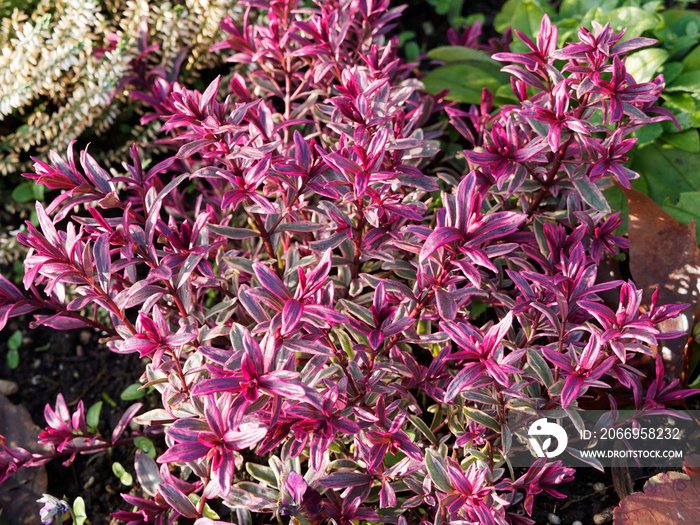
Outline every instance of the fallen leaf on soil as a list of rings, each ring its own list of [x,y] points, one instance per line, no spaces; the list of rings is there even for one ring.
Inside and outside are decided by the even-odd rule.
[[[3,483],[0,487],[0,509],[2,509],[2,518],[10,525],[40,525],[39,511],[42,506],[36,502],[47,489],[47,477],[45,467],[21,469]],[[42,453],[50,452],[50,447],[38,445],[37,439],[41,429],[34,424],[29,413],[26,408],[20,405],[14,405],[4,396],[0,395],[0,432],[6,439],[6,447],[21,447],[31,452]]]
[[[682,524],[695,525],[700,524],[700,477],[692,476],[679,472],[665,472],[657,475],[649,479],[644,486],[643,492],[633,494],[623,499],[614,512],[614,525],[675,525]],[[685,466],[686,470],[692,474],[692,467]]]
[[[621,500],[633,493],[633,485],[629,468],[625,465],[623,460],[619,458],[614,458],[612,462],[611,473],[614,487],[617,494]]]
[[[697,243],[695,223],[684,225],[675,220],[651,199],[635,189],[623,189],[629,204],[629,222],[628,229],[630,245],[630,271],[637,287],[644,290],[644,302],[648,305],[654,289],[659,289],[657,305],[687,303],[691,305],[678,318],[666,321],[658,326],[663,331],[682,331],[689,335],[695,321],[700,295],[700,250]],[[680,378],[683,384],[687,384],[688,356],[688,336],[660,341],[660,351],[664,361],[666,377],[670,379]]]

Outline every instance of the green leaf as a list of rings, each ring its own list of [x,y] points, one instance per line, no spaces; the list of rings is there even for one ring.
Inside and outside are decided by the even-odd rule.
[[[536,37],[539,32],[541,25],[541,21],[545,13],[549,14],[550,18],[556,19],[555,13],[551,6],[546,2],[541,0],[508,0],[503,6],[502,10],[497,14],[494,20],[494,27],[499,33],[503,33],[507,27],[511,27],[515,30],[519,30],[531,38]]]
[[[427,55],[430,59],[443,61],[447,63],[470,62],[486,62],[495,66],[499,65],[489,55],[482,51],[475,49],[462,46],[440,46],[429,51]]]
[[[672,111],[675,115],[678,123],[683,131],[686,130],[700,127],[700,97],[700,93],[689,93],[685,92],[669,93],[663,92],[662,96],[665,100],[663,106]],[[671,133],[678,133],[678,129],[675,124],[670,121],[665,121],[660,123],[666,132]]]
[[[480,410],[473,408],[468,407],[464,407],[463,410],[466,417],[471,420],[477,423],[487,427],[497,432],[500,432],[501,425],[493,418],[484,412]]]
[[[154,444],[152,440],[143,436],[138,436],[134,438],[134,445],[146,454],[149,458],[154,459],[156,455],[156,452]]]
[[[600,189],[585,176],[583,177],[572,181],[573,185],[579,193],[583,200],[597,210],[608,214],[611,210]]]
[[[416,37],[416,33],[415,32],[410,30],[406,30],[399,33],[398,37],[399,39],[399,47],[404,46],[406,42],[415,38]]]
[[[404,49],[407,62],[415,62],[418,58],[421,53],[421,49],[419,45],[414,41],[410,41],[406,43]]]
[[[679,62],[665,62],[661,68],[661,72],[664,76],[667,85],[673,83],[678,76],[683,72],[684,68],[683,64]]]
[[[483,26],[486,22],[486,16],[482,13],[476,13],[470,15],[464,19],[464,23],[471,26],[475,24],[478,20]]]
[[[494,94],[494,105],[499,106],[518,103],[518,99],[514,93],[510,82],[502,85],[498,88]]]
[[[438,446],[438,441],[433,433],[427,425],[419,416],[415,415],[410,415],[409,417],[412,423],[434,446]]]
[[[651,81],[658,73],[661,66],[665,63],[669,56],[668,52],[662,49],[656,48],[644,49],[628,55],[625,64],[627,73],[631,74],[637,83],[642,83]]]
[[[691,70],[693,71],[688,71],[678,76],[671,85],[666,87],[666,91],[671,93],[680,91],[693,92],[700,92],[700,70]]]
[[[501,428],[501,447],[503,455],[507,455],[510,450],[512,443],[512,436],[510,428],[507,424],[503,424]]]
[[[685,67],[686,71],[693,71],[700,70],[700,46],[696,46],[681,62]]]
[[[135,383],[128,386],[120,395],[120,399],[125,401],[134,400],[140,399],[146,395],[146,389],[139,389],[142,385],[139,383]]]
[[[12,199],[21,203],[26,203],[32,201],[40,200],[40,197],[43,198],[43,185],[39,185],[32,181],[26,181],[15,187],[12,193]]]
[[[260,233],[250,229],[244,228],[238,228],[215,225],[206,225],[207,229],[219,235],[236,240],[241,240],[260,236]]]
[[[73,520],[74,525],[83,525],[87,518],[85,506],[85,503],[82,497],[78,496],[73,503]]]
[[[668,196],[672,202],[678,201],[681,193],[687,192],[700,191],[700,156],[668,145],[659,144],[658,141],[634,150],[630,168],[638,172],[646,184],[648,189],[644,192],[658,204],[662,205]]]
[[[6,355],[6,362],[9,369],[14,370],[18,367],[20,359],[18,349],[10,349]]]
[[[98,401],[91,405],[87,412],[86,417],[86,422],[89,428],[94,429],[98,427],[99,422],[99,418],[103,404],[103,401]]]
[[[700,374],[693,382],[688,385],[688,389],[689,388],[695,389],[700,388]]]
[[[450,90],[446,98],[455,101],[473,104],[480,104],[483,87],[494,93],[501,85],[508,82],[508,77],[495,68],[460,63],[443,66],[429,73],[422,79],[427,91],[432,94],[436,94],[444,89]]]
[[[220,516],[215,512],[211,509],[206,502],[202,511],[202,515],[213,520],[219,520]],[[191,494],[187,495],[188,499],[192,502],[195,507],[198,505],[201,500],[201,496],[192,492]]]
[[[607,12],[619,6],[620,0],[563,0],[560,6],[559,12],[560,16],[566,18],[571,17],[581,19],[592,9],[597,7],[601,9],[602,11]]]
[[[276,228],[275,233],[284,231],[288,231],[296,233],[314,232],[324,228],[325,226],[322,224],[309,221],[302,221],[300,222],[294,222],[281,224]]]
[[[697,234],[697,238],[700,239],[700,192],[687,192],[681,193],[677,204],[672,204],[667,198],[662,207],[665,211],[675,219],[684,224],[689,224],[695,219]]]
[[[554,381],[550,368],[540,354],[532,349],[528,349],[527,354],[527,362],[547,388],[551,387]]]
[[[650,143],[658,138],[663,134],[664,130],[663,126],[659,123],[651,123],[643,126],[635,131],[634,135],[637,139],[636,148],[641,146]]]
[[[611,26],[615,31],[627,30],[622,40],[627,40],[639,36],[646,31],[655,29],[663,24],[663,20],[658,14],[649,12],[638,7],[630,6],[623,6],[595,18],[602,26],[609,22]]]
[[[425,456],[426,466],[431,479],[438,488],[444,492],[449,493],[454,492],[450,484],[450,479],[446,463],[442,456],[435,450],[429,447],[425,452]]]
[[[277,488],[277,484],[278,482],[273,469],[267,466],[249,462],[246,465],[246,469],[251,476],[257,480],[262,482],[272,487]]]
[[[679,133],[666,133],[661,138],[666,142],[684,151],[695,153],[700,152],[700,137],[697,129],[690,129]]]
[[[114,462],[112,465],[113,474],[114,473],[120,481],[120,482],[126,486],[131,486],[133,483],[133,478],[130,473],[127,472],[122,465],[118,462]]]
[[[16,330],[10,337],[7,342],[7,347],[12,350],[17,350],[20,348],[23,338],[23,334],[21,330]]]
[[[627,200],[621,189],[616,186],[612,186],[602,191],[605,197],[612,210],[621,212],[621,218],[626,219],[629,213]],[[614,235],[625,235],[627,232],[627,220],[626,220],[614,231]]]

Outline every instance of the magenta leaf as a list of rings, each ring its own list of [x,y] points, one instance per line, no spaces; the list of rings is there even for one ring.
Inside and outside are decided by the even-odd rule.
[[[111,278],[111,262],[109,240],[109,234],[102,234],[96,239],[94,246],[94,258],[98,280],[103,290],[108,292]]]
[[[373,479],[371,475],[352,472],[335,472],[322,479],[319,483],[323,486],[330,488],[343,488],[369,485]]]
[[[435,294],[437,307],[441,318],[448,320],[454,320],[457,314],[457,305],[452,295],[441,288],[437,288]]]
[[[196,518],[198,514],[196,509],[192,503],[175,485],[167,483],[161,483],[158,488],[158,490],[167,503],[181,515],[188,518]]]
[[[113,430],[111,439],[113,443],[117,441],[128,425],[131,420],[142,407],[144,405],[141,403],[133,403],[124,413]]]
[[[302,316],[304,309],[304,305],[295,299],[290,299],[286,301],[282,314],[282,336],[291,333],[297,326]]]
[[[282,282],[277,275],[274,274],[267,266],[257,263],[252,266],[254,268],[255,274],[263,287],[281,299],[286,301],[292,298],[291,294],[284,284]]]
[[[426,240],[420,252],[419,261],[423,261],[439,248],[444,245],[462,239],[462,234],[459,229],[452,227],[443,227],[434,231]]]

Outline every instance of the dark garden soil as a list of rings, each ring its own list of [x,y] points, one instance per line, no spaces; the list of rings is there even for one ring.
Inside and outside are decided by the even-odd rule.
[[[28,329],[28,319],[11,320],[7,327],[0,335],[0,354],[4,357],[7,351],[7,338],[19,328],[24,334],[18,367],[11,371],[3,358],[0,362],[0,378],[9,379],[18,384],[19,390],[8,398],[12,403],[24,405],[29,411],[34,422],[40,426],[44,425],[43,411],[47,403],[54,404],[57,394],[62,393],[71,412],[76,410],[78,402],[82,401],[87,409],[96,401],[103,401],[100,423],[101,434],[108,436],[125,410],[133,402],[120,400],[120,395],[128,386],[138,381],[144,367],[137,355],[119,355],[111,352],[102,344],[98,343],[99,335],[90,330],[59,331],[43,327]],[[68,467],[61,465],[64,458],[55,460],[46,465],[48,480],[47,493],[71,502],[80,495],[84,498],[90,521],[94,525],[111,523],[110,512],[129,507],[118,494],[130,491],[112,472],[112,462],[117,461],[133,474],[133,447],[125,446],[113,450],[110,455],[103,453],[87,456],[80,456]],[[48,343],[49,347],[40,351],[35,350]],[[144,402],[149,403],[154,400],[146,398]]]

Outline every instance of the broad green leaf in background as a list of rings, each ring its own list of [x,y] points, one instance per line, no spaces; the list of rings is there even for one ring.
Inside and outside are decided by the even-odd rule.
[[[696,153],[700,152],[700,137],[697,129],[689,129],[679,133],[666,133],[661,138],[668,143],[677,148],[687,152]]]
[[[668,85],[671,83],[684,71],[684,65],[679,62],[670,62],[668,61],[661,66],[660,72],[664,75],[664,79]]]
[[[666,92],[676,92],[680,91],[693,92],[700,92],[700,70],[691,70],[683,73],[678,76],[671,85],[666,87]]]
[[[484,52],[479,50],[462,46],[440,46],[428,52],[427,55],[430,59],[443,61],[447,63],[472,62],[488,62],[492,67],[496,67],[500,70],[501,65]]]
[[[662,207],[668,214],[678,221],[684,224],[690,224],[694,219],[697,232],[697,238],[700,239],[700,192],[685,192],[681,194],[677,204],[671,203],[670,199],[666,199]]]
[[[700,127],[700,93],[691,93],[683,92],[671,93],[663,92],[662,97],[665,101],[663,105],[673,112],[682,130],[686,130],[694,128]],[[661,124],[668,133],[677,133],[678,130],[673,122],[665,121]]]
[[[697,44],[700,37],[700,12],[691,10],[677,9],[663,10],[660,14],[664,21],[663,25],[654,31],[654,37],[658,39],[666,50],[672,55],[672,59],[679,59]]]
[[[616,8],[620,5],[620,0],[563,0],[560,6],[559,12],[560,16],[568,18],[571,17],[580,19],[593,8],[599,8],[606,12]]]
[[[450,91],[446,98],[450,100],[474,104],[480,104],[483,87],[494,92],[502,85],[509,82],[508,76],[500,72],[496,67],[486,67],[485,64],[474,65],[463,63],[445,65],[427,74],[422,80],[428,92],[434,94],[448,88]]]
[[[503,33],[507,27],[511,27],[522,32],[531,38],[535,37],[539,32],[543,15],[547,14],[554,20],[557,16],[548,2],[541,0],[508,0],[503,6],[502,10],[497,14],[494,20],[494,27],[499,33]]]
[[[597,8],[594,18],[589,15],[593,15],[593,10],[586,15],[583,20],[583,23],[587,28],[593,18],[602,25],[609,23],[613,29],[617,32],[627,29],[623,38],[625,40],[639,36],[645,31],[655,29],[663,24],[663,20],[660,15],[638,7],[628,6],[624,6],[612,10],[606,13]]]
[[[700,191],[700,155],[675,148],[669,145],[663,145],[655,142],[640,148],[634,152],[631,161],[630,168],[640,174],[647,186],[644,192],[661,206],[669,197],[671,202],[678,202],[681,193],[687,192]]]
[[[464,19],[460,16],[464,0],[428,0],[428,3],[433,6],[438,14],[447,16],[451,26],[454,27],[458,27],[459,22]]]
[[[637,138],[636,146],[639,147],[652,142],[658,138],[664,133],[664,129],[661,123],[654,123],[645,125],[638,129],[634,133],[634,137]]]
[[[689,54],[685,56],[681,62],[688,71],[696,70],[700,69],[700,47],[695,47]],[[700,24],[700,17],[698,20],[698,24]]]
[[[661,67],[666,61],[669,55],[667,51],[657,48],[646,48],[629,55],[625,63],[627,72],[632,75],[637,83],[649,82],[656,77]]]

